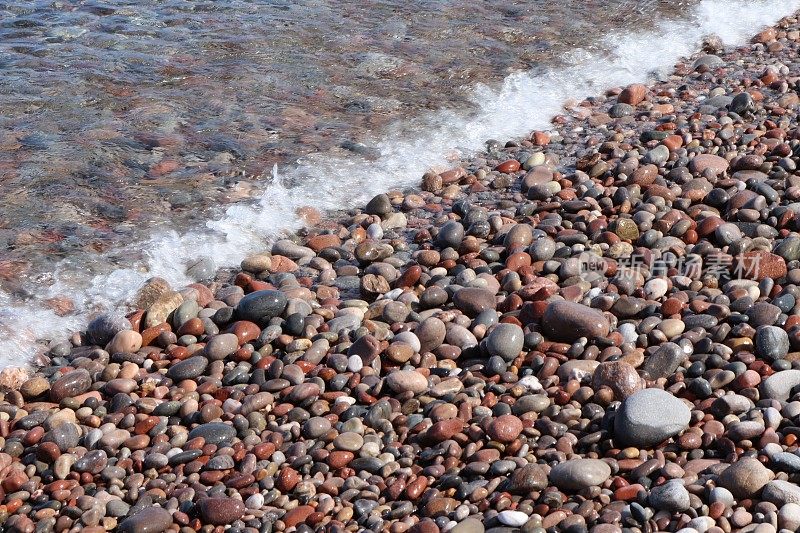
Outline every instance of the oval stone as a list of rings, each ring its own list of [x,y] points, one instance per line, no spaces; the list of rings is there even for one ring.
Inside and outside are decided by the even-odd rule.
[[[269,320],[281,314],[285,308],[288,302],[287,298],[281,291],[271,290],[261,290],[249,294],[243,297],[239,302],[236,308],[237,315],[242,319],[257,323]]]
[[[586,337],[590,339],[597,337],[604,337],[609,334],[610,324],[601,311],[575,302],[563,301],[557,301],[549,303],[545,310],[542,320],[543,330],[550,339],[562,342],[573,342],[582,337]]]
[[[237,499],[220,497],[212,497],[200,500],[197,504],[201,520],[206,523],[216,525],[224,525],[229,524],[239,519],[244,515],[246,508],[243,502]]]
[[[689,408],[682,401],[666,391],[659,389],[645,389],[630,396],[623,402],[614,419],[614,441],[620,445],[627,446],[646,447],[654,445],[680,433],[688,427],[691,415]]]
[[[92,382],[88,371],[84,369],[79,369],[67,373],[53,383],[50,390],[50,396],[53,401],[58,403],[65,398],[74,397],[84,393],[90,389]]]
[[[428,389],[428,381],[426,377],[414,370],[398,370],[389,374],[385,379],[388,386],[394,391],[398,393],[411,392],[418,394]]]
[[[453,297],[453,301],[456,308],[460,310],[465,314],[473,318],[486,309],[496,309],[496,302],[494,294],[490,290],[473,287],[467,287],[457,291]]]
[[[766,467],[757,459],[750,457],[742,457],[734,463],[727,467],[719,477],[718,484],[731,492],[735,498],[740,499],[750,498],[755,495],[768,483],[775,477],[773,472]]]
[[[212,422],[198,426],[190,431],[188,437],[189,440],[202,436],[207,444],[214,444],[218,446],[231,446],[236,435],[236,430],[233,426],[218,422]]]
[[[167,377],[177,381],[189,379],[194,379],[200,376],[206,368],[209,361],[206,357],[194,356],[177,363],[168,369],[167,373]]]
[[[226,333],[217,335],[210,339],[205,348],[204,352],[207,358],[212,361],[222,360],[235,352],[239,346],[239,339],[234,333]]]
[[[172,524],[172,516],[167,510],[160,507],[148,506],[143,508],[131,516],[122,521],[118,529],[119,533],[161,533],[167,530]]]
[[[524,343],[524,333],[521,327],[514,324],[506,323],[496,325],[487,338],[485,343],[486,349],[490,355],[498,356],[507,361],[512,361],[521,353]]]
[[[607,462],[597,459],[574,459],[558,464],[552,468],[549,477],[550,481],[560,489],[570,491],[578,491],[591,486],[598,486],[603,484],[611,475],[611,468]]]

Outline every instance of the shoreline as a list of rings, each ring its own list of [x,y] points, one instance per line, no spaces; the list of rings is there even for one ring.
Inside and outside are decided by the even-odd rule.
[[[542,73],[520,72],[508,76],[500,86],[474,86],[471,96],[478,114],[438,112],[395,124],[367,143],[380,151],[380,157],[373,161],[316,154],[281,173],[285,181],[266,185],[255,203],[239,202],[196,227],[185,231],[144,231],[142,235],[87,262],[75,255],[42,273],[42,283],[24,284],[19,293],[0,290],[0,326],[17,334],[0,337],[0,369],[9,362],[32,359],[36,350],[33,339],[67,338],[66,332],[84,329],[88,322],[82,319],[93,311],[120,309],[125,302],[133,301],[135,289],[152,276],[162,276],[178,288],[190,282],[185,269],[204,251],[213,250],[215,266],[237,266],[247,253],[260,250],[286,229],[293,230],[306,224],[295,212],[299,207],[311,205],[324,212],[364,204],[373,196],[395,186],[416,186],[422,173],[446,163],[445,154],[480,152],[489,136],[504,139],[522,138],[535,128],[548,129],[551,117],[560,112],[564,101],[573,98],[580,100],[602,88],[646,81],[648,73],[668,73],[680,57],[693,54],[704,35],[718,33],[726,44],[744,44],[754,29],[776,23],[779,17],[800,8],[800,0],[782,2],[779,11],[762,9],[764,0],[724,5],[724,0],[704,0],[693,5],[681,20],[661,20],[655,29],[610,34],[594,49],[579,51],[564,60],[564,68],[544,69]],[[143,252],[130,254],[133,248]]]
[[[488,151],[442,173],[426,173],[419,189],[380,193],[362,209],[331,219],[309,210],[303,216],[320,221],[243,262],[242,271],[179,290],[155,279],[138,292],[138,310],[127,317],[103,314],[70,344],[56,344],[39,370],[5,369],[1,414],[0,518],[11,531],[27,532],[47,520],[57,530],[163,531],[232,524],[237,531],[364,530],[475,533],[519,526],[525,531],[710,531],[795,529],[800,526],[800,469],[795,423],[800,403],[788,401],[800,381],[800,267],[798,141],[800,23],[796,15],[759,34],[748,47],[695,55],[662,82],[616,89],[575,104],[553,120],[553,128],[519,141],[488,143]],[[638,270],[624,276],[624,261],[635,253],[644,259]],[[695,272],[677,267],[691,256],[707,268]]]

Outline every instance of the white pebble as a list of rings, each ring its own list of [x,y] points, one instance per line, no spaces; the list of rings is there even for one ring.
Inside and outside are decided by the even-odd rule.
[[[475,288],[488,288],[488,281],[483,278],[476,278],[468,283],[466,286],[468,287]]]
[[[414,333],[406,331],[407,332],[402,332],[394,336],[393,340],[407,344],[414,349],[415,353],[419,353],[421,347],[421,343],[418,337]]]
[[[509,526],[516,527],[520,527],[528,521],[529,517],[524,512],[507,510],[499,513],[498,516],[498,520],[503,524]]]
[[[709,529],[715,525],[714,519],[708,516],[701,516],[693,519],[687,524],[687,528],[691,528],[695,530],[699,533],[705,533]]]
[[[666,280],[662,278],[655,278],[650,280],[646,283],[644,287],[644,291],[646,295],[649,299],[657,299],[665,295],[668,289],[668,284]]]
[[[543,388],[537,377],[532,375],[530,375],[522,378],[516,383],[520,385],[531,391],[539,391],[543,390]]]
[[[164,454],[169,458],[173,456],[183,452],[185,450],[181,449],[183,448],[173,447]]]
[[[767,443],[763,448],[764,454],[771,458],[773,456],[784,451],[782,446],[776,443]]]
[[[620,333],[623,337],[624,342],[629,343],[634,343],[638,340],[638,335],[636,331],[636,325],[632,323],[624,323],[618,327]]]
[[[766,423],[767,427],[777,430],[783,420],[783,418],[779,411],[773,407],[769,407],[764,410],[764,419]]]
[[[778,524],[783,529],[791,531],[797,531],[800,527],[800,505],[790,502],[782,506],[778,513]]]
[[[396,300],[399,296],[403,294],[404,290],[401,288],[396,288],[382,295],[379,299],[383,299]]]
[[[445,525],[442,529],[443,532],[447,532],[451,530],[457,525],[458,525],[458,522],[452,520],[445,524]]]
[[[734,503],[735,499],[731,492],[727,489],[723,487],[715,487],[710,491],[709,498],[710,503],[714,503],[719,502],[727,507],[731,507]]]
[[[95,445],[99,442],[103,435],[103,431],[95,428],[89,431],[84,439],[84,445],[89,449],[93,449]]]
[[[782,407],[781,412],[788,418],[794,418],[800,416],[800,401],[794,401],[788,403]]]
[[[455,509],[454,514],[455,520],[450,523],[453,523],[453,527],[459,522],[467,518],[470,514],[470,509],[468,505],[462,504]]]
[[[378,223],[372,223],[367,229],[367,235],[369,239],[375,240],[379,240],[383,238],[384,234],[383,228]]]
[[[477,278],[477,274],[471,269],[465,269],[458,274],[456,278],[455,283],[462,286],[466,285]]]
[[[345,403],[351,406],[355,404],[356,400],[354,398],[347,396],[340,396],[335,399],[335,403]]]
[[[587,381],[592,378],[593,373],[585,369],[577,368],[573,368],[569,373],[569,378],[581,382]]]
[[[377,457],[380,453],[380,448],[378,443],[372,442],[365,442],[360,451],[359,452],[359,456],[364,457]]]
[[[347,369],[351,372],[359,372],[363,367],[363,361],[359,355],[351,355],[348,359]]]
[[[264,504],[265,500],[263,494],[257,493],[247,498],[245,504],[248,509],[260,509]]]
[[[272,462],[277,463],[275,464],[279,465],[283,464],[286,460],[285,454],[281,451],[277,451],[272,454],[271,458]]]
[[[227,413],[233,413],[237,412],[241,406],[240,402],[229,398],[224,401],[222,406],[222,410]]]

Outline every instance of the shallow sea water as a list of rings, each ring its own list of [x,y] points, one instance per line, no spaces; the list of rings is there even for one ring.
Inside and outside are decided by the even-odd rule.
[[[308,153],[371,154],[370,148],[357,144],[389,124],[437,109],[466,109],[472,105],[467,88],[477,83],[498,82],[513,72],[557,65],[562,54],[591,44],[613,29],[646,29],[658,18],[682,16],[690,2],[623,1],[496,2],[411,0],[378,2],[314,0],[253,2],[227,0],[220,2],[149,0],[133,2],[0,2],[0,221],[0,260],[6,260],[5,289],[24,271],[34,275],[56,259],[82,257],[88,263],[115,244],[143,235],[155,224],[184,229],[200,222],[217,206],[251,196],[261,177],[276,163],[285,165]]]

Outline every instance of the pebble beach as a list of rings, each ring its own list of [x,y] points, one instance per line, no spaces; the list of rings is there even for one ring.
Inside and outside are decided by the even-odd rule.
[[[415,189],[386,191],[356,210],[330,213],[301,209],[307,227],[246,258],[236,270],[196,264],[198,283],[179,287],[155,277],[140,288],[128,312],[94,316],[86,330],[54,343],[28,367],[0,371],[0,526],[5,532],[244,533],[270,532],[511,533],[790,532],[800,529],[800,18],[792,15],[732,50],[710,35],[701,49],[657,83],[620,87],[566,105],[549,128],[519,139],[487,140],[486,149],[441,172],[426,172]]]

